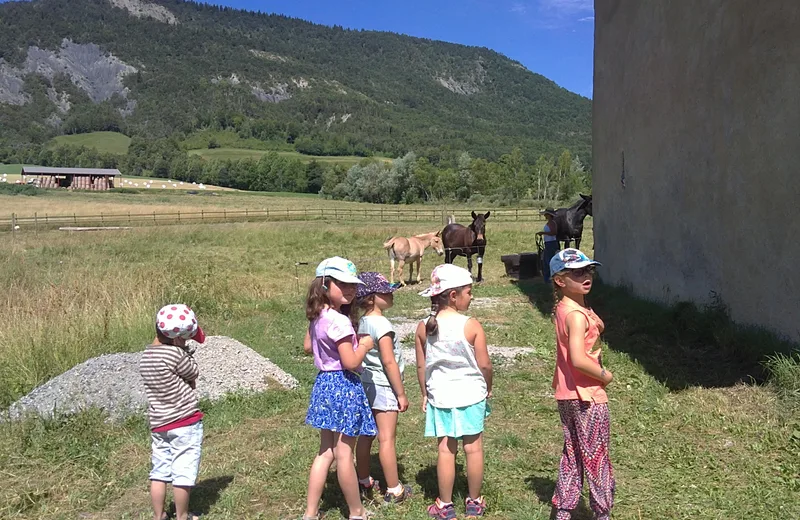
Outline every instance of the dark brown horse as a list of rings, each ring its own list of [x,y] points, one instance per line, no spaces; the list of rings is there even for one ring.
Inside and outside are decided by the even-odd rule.
[[[583,221],[587,215],[592,216],[592,195],[586,195],[580,194],[581,199],[568,208],[560,208],[555,211],[555,218],[557,229],[557,240],[564,243],[564,248],[570,247],[570,242],[575,240],[575,248],[579,249],[582,237],[583,225]]]
[[[482,281],[482,267],[486,244],[485,231],[485,221],[490,217],[490,211],[481,216],[472,211],[473,222],[467,227],[454,223],[446,225],[441,234],[442,242],[445,249],[445,262],[452,264],[457,256],[467,256],[467,268],[472,273],[472,255],[477,254],[478,273],[477,282]]]

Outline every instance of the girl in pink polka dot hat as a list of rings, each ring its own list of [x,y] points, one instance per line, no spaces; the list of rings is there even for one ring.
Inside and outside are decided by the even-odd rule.
[[[192,518],[196,516],[188,511],[190,493],[195,484],[199,469],[203,432],[203,415],[195,389],[200,369],[193,357],[194,350],[186,344],[189,339],[202,343],[206,340],[193,311],[185,304],[169,304],[158,310],[155,317],[156,339],[144,350],[140,363],[140,373],[148,402],[148,418],[151,431],[151,456],[150,489],[155,519],[164,518],[165,499],[168,485],[172,485],[177,518]]]

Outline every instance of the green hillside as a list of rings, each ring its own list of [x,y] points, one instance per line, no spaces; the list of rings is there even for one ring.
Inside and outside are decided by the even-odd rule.
[[[196,155],[208,160],[230,160],[253,159],[257,160],[266,154],[272,152],[265,150],[256,150],[237,148],[216,148],[212,149],[196,149],[187,151],[189,155]],[[281,151],[276,151],[278,156],[287,158],[296,159],[305,162],[309,162],[313,160],[325,164],[339,164],[349,167],[362,161],[365,157],[351,156],[314,156],[301,154],[297,152]],[[384,158],[378,158],[385,162],[390,162],[390,159]]]
[[[72,146],[83,146],[96,149],[99,152],[103,153],[126,154],[130,145],[131,138],[123,134],[116,132],[90,132],[92,133],[57,136],[51,141],[53,146],[59,146],[63,145]]]
[[[179,0],[142,1],[156,18],[138,17],[106,0],[38,0],[0,4],[0,85],[9,85],[0,91],[0,146],[15,146],[26,142],[44,143],[56,135],[109,131],[146,139],[169,138],[181,140],[208,129],[234,132],[243,140],[278,143],[309,155],[363,156],[377,153],[391,157],[432,148],[468,151],[472,156],[494,159],[518,146],[529,162],[542,154],[554,156],[566,148],[590,165],[591,101],[572,93],[491,49],[459,45],[381,32],[343,30],[280,16],[253,13]]]

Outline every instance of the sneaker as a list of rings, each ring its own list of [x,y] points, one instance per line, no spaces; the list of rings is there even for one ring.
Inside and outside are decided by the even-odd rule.
[[[370,477],[371,483],[370,485],[366,486],[359,482],[359,489],[362,500],[373,500],[376,493],[380,494],[380,488],[379,481],[374,479]]]
[[[455,520],[457,517],[453,504],[442,506],[440,501],[437,497],[437,499],[432,505],[427,508],[427,510],[429,517],[441,520]]]
[[[412,492],[411,486],[407,485],[403,485],[401,493],[398,495],[388,491],[384,496],[383,506],[387,506],[393,504],[399,504],[403,502],[411,496]]]
[[[486,503],[483,497],[480,497],[477,499],[466,498],[466,518],[469,519],[483,517],[486,509]]]

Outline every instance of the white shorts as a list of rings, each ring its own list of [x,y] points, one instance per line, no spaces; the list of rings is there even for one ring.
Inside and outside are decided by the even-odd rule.
[[[203,436],[203,429],[202,420],[198,423],[162,432],[151,432],[152,448],[152,469],[150,473],[150,480],[170,482],[175,486],[190,487],[195,485],[201,458],[201,447]]]
[[[395,395],[391,387],[377,385],[370,383],[363,383],[364,389],[368,399],[370,406],[373,410],[386,411],[399,411],[399,404]]]

